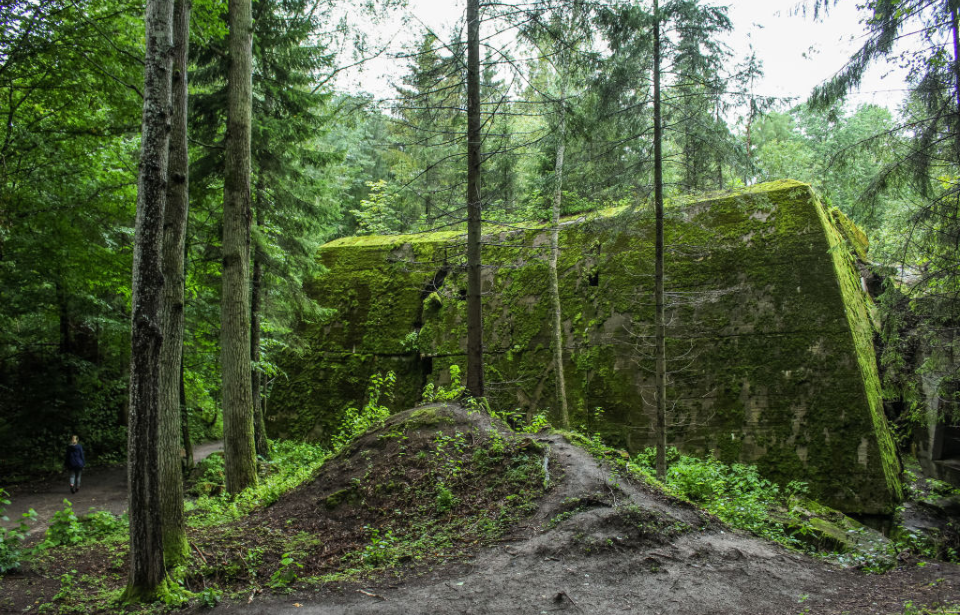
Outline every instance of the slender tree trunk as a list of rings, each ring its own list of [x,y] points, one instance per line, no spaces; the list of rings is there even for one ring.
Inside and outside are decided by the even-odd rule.
[[[557,396],[560,406],[560,419],[561,427],[568,428],[570,424],[568,404],[565,388],[562,317],[559,289],[557,265],[559,254],[559,227],[561,210],[566,123],[565,106],[566,85],[565,76],[561,76],[560,101],[558,108],[559,115],[555,169],[555,181],[551,220],[550,250],[548,284],[548,292],[550,296],[553,320],[553,358],[556,376]]]
[[[960,159],[960,24],[958,24],[958,4],[960,4],[960,0],[950,0],[950,14],[954,56],[953,63],[955,98],[956,102],[954,127],[955,133],[955,155]]]
[[[163,554],[159,468],[160,360],[162,340],[161,319],[164,281],[161,265],[161,252],[167,183],[173,35],[173,0],[147,0],[144,98],[132,283],[131,366],[129,390],[128,466],[130,545],[128,584],[123,595],[125,601],[153,601],[167,578]]]
[[[482,208],[480,179],[481,165],[480,61],[479,46],[479,29],[480,25],[479,0],[467,0],[467,129],[468,151],[467,206],[468,211],[467,234],[467,390],[475,398],[484,397],[484,387],[482,328],[481,264]]]
[[[269,447],[267,439],[262,400],[262,375],[257,366],[260,360],[261,312],[262,283],[263,279],[262,263],[263,255],[258,245],[254,250],[251,295],[251,387],[253,406],[255,442],[256,454],[263,458],[269,458]],[[260,192],[258,188],[258,206],[256,212],[256,224],[259,229],[263,224],[262,201],[259,197]]]
[[[222,296],[221,315],[221,335],[224,442],[227,492],[236,494],[257,481],[251,389],[249,383],[250,365],[249,246],[251,214],[250,178],[251,172],[252,70],[252,29],[251,0],[228,0],[229,37],[228,104],[225,150]]]
[[[179,390],[179,402],[181,417],[181,427],[182,441],[184,453],[182,460],[182,469],[185,474],[194,468],[194,461],[191,432],[190,433],[189,413],[186,402],[184,379],[184,372],[183,355],[181,355],[180,367]]]
[[[662,139],[660,78],[661,48],[658,0],[654,0],[653,80],[654,164],[655,238],[655,388],[656,417],[655,422],[656,446],[656,476],[662,480],[666,477],[666,430],[665,375],[666,371],[664,293],[664,223]]]
[[[182,463],[180,458],[181,442],[181,410],[180,406],[181,368],[184,328],[184,254],[188,206],[189,174],[187,135],[187,69],[189,36],[190,0],[174,0],[174,45],[172,81],[172,101],[167,198],[164,217],[162,266],[165,283],[164,289],[162,325],[163,335],[160,370],[161,384],[159,443],[161,510],[165,564],[171,569],[183,563],[189,555],[184,516]]]

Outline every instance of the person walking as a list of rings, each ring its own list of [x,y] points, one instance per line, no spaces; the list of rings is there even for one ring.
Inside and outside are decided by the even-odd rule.
[[[64,464],[69,474],[70,486],[71,495],[80,490],[81,473],[85,465],[85,459],[83,447],[79,442],[78,435],[73,435],[66,449],[65,459]]]

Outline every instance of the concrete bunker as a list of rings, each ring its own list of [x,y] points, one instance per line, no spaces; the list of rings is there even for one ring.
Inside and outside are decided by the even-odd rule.
[[[889,514],[901,498],[900,466],[883,411],[873,345],[872,306],[855,264],[866,248],[865,236],[837,210],[826,210],[808,185],[783,180],[719,195],[672,203],[667,210],[668,351],[670,426],[668,442],[682,450],[757,465],[764,475],[779,482],[807,481],[812,497],[847,513]],[[362,403],[370,375],[393,369],[399,381],[391,407],[399,410],[415,405],[426,382],[446,383],[451,364],[464,365],[466,323],[461,232],[347,238],[325,244],[318,257],[329,270],[311,283],[308,291],[331,315],[322,322],[302,323],[299,330],[305,350],[287,355],[271,397],[267,422],[271,435],[321,440],[332,435],[345,408]],[[559,265],[567,387],[572,424],[602,435],[609,442],[635,451],[653,443],[652,372],[642,343],[652,323],[653,224],[647,210],[613,209],[562,221]],[[549,412],[556,407],[546,288],[548,232],[540,225],[527,229],[490,227],[484,249],[484,346],[489,394],[495,407]]]

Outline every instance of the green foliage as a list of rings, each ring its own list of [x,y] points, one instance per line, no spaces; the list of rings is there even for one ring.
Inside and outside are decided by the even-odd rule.
[[[777,509],[787,509],[789,498],[806,494],[806,484],[794,481],[784,489],[759,475],[756,467],[742,464],[725,464],[711,458],[703,459],[682,455],[674,447],[667,451],[668,469],[665,485],[669,490],[679,496],[697,503],[726,523],[790,546],[800,546],[800,542],[786,532],[782,519],[773,519],[771,511]],[[633,457],[633,463],[650,473],[655,470],[655,449],[649,448]]]
[[[271,575],[271,579],[270,586],[274,588],[284,588],[288,587],[298,579],[298,571],[302,569],[303,565],[298,562],[292,557],[290,553],[284,553],[281,558],[278,569]]]
[[[534,415],[532,420],[525,428],[525,430],[534,433],[550,427],[550,424],[546,414],[541,412]]]
[[[223,595],[223,591],[212,587],[207,587],[197,594],[197,598],[199,605],[203,608],[209,608],[211,609],[217,606],[220,602]]]
[[[438,483],[436,495],[436,509],[438,514],[442,514],[448,512],[456,506],[460,501],[448,487],[442,483]]]
[[[0,527],[0,575],[19,568],[24,555],[23,544],[28,535],[30,523],[36,521],[36,512],[32,508],[22,515],[17,525],[12,528]],[[0,520],[7,521],[8,517],[4,515],[5,507],[10,505],[10,500],[6,499],[7,493],[4,489],[0,488]]]
[[[77,570],[73,569],[68,573],[61,575],[60,580],[61,586],[57,593],[53,596],[52,600],[57,601],[71,599],[76,578]]]
[[[388,187],[386,180],[380,180],[376,182],[367,182],[366,184],[370,190],[369,198],[361,200],[359,208],[350,210],[356,221],[357,226],[356,235],[380,235],[396,233],[399,227],[399,223],[395,206],[396,196]]]
[[[0,113],[6,120],[0,128],[0,261],[0,288],[5,289],[0,308],[0,437],[5,452],[0,473],[59,468],[65,438],[77,432],[88,446],[88,462],[122,449],[126,439],[118,418],[124,413],[128,348],[130,275],[136,162],[142,101],[136,84],[142,83],[143,28],[141,10],[135,6],[96,1],[77,3],[55,0],[39,3],[17,0],[5,3],[0,48],[4,63],[0,76]]]
[[[114,541],[126,541],[128,537],[129,521],[126,513],[119,515],[115,515],[105,510],[95,510],[79,518],[82,530],[82,542],[90,542],[110,540]]]
[[[419,349],[419,331],[414,330],[407,334],[404,338],[401,344],[404,351],[407,352],[416,353]]]
[[[271,460],[265,464],[265,473],[256,485],[247,489],[231,498],[224,494],[209,496],[204,495],[185,503],[185,509],[190,513],[187,519],[188,525],[197,527],[214,525],[234,520],[256,509],[268,506],[274,502],[283,494],[313,477],[329,456],[329,451],[320,445],[302,442],[288,441],[271,441]]]
[[[450,382],[449,386],[436,386],[431,382],[424,387],[423,396],[423,402],[428,403],[443,401],[454,401],[461,398],[466,390],[461,374],[461,369],[458,365],[454,364],[449,367]]]
[[[384,375],[376,374],[371,377],[368,392],[367,402],[362,409],[348,408],[344,414],[339,433],[333,437],[332,442],[335,450],[338,450],[372,427],[379,424],[389,416],[390,412],[388,407],[380,403],[381,397],[390,397],[396,378],[392,371]]]
[[[397,542],[391,530],[386,530],[382,532],[376,528],[368,527],[364,527],[370,536],[370,543],[363,547],[363,551],[360,555],[361,560],[364,565],[375,568],[387,567],[396,564],[401,555]]]
[[[214,491],[221,491],[225,484],[225,459],[223,454],[218,453],[214,453],[201,460],[194,469],[197,478],[193,488],[193,493],[197,495],[209,495]]]
[[[81,517],[75,514],[72,503],[65,499],[63,509],[55,512],[42,542],[38,544],[38,549],[86,544],[105,541],[118,542],[126,541],[128,537],[128,520],[126,514],[118,516],[104,510],[93,511]]]
[[[54,513],[51,523],[45,534],[44,540],[40,544],[40,548],[45,548],[78,544],[83,539],[83,529],[78,518],[73,511],[72,503],[64,498],[64,508]]]

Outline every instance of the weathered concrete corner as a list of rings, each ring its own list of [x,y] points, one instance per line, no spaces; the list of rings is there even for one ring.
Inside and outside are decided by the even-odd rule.
[[[808,481],[812,497],[844,512],[889,513],[901,497],[899,460],[883,414],[873,344],[870,298],[863,292],[854,259],[866,251],[865,237],[840,213],[825,210],[808,185],[783,180],[696,201],[674,203],[667,207],[667,262],[670,443],[687,452],[712,453],[722,460],[755,463],[766,476],[781,482]],[[460,267],[463,236],[455,232],[420,235],[346,238],[325,245],[319,255],[329,271],[314,282],[310,293],[323,306],[337,311],[326,321],[301,326],[306,354],[288,357],[283,367],[290,379],[278,383],[270,400],[268,426],[273,435],[322,439],[331,435],[344,408],[362,403],[370,374],[394,369],[399,378],[394,407],[401,409],[416,403],[425,382],[445,383],[450,364],[465,364],[465,276]],[[565,333],[565,367],[573,424],[633,450],[653,444],[652,359],[646,337],[652,333],[653,223],[649,211],[622,209],[564,221],[561,232],[560,287]],[[485,357],[492,401],[499,408],[549,412],[556,407],[546,288],[548,233],[539,226],[528,230],[491,229],[484,255]]]

